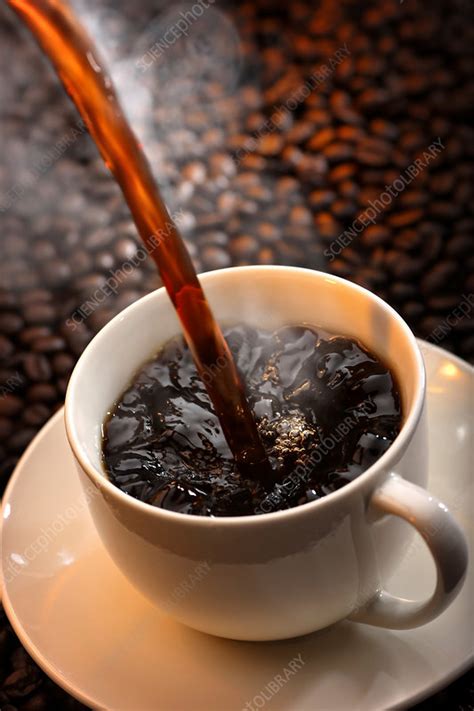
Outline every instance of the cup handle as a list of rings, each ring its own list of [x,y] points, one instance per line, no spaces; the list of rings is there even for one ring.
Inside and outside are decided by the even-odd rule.
[[[374,597],[353,612],[348,619],[370,625],[395,629],[409,629],[423,625],[440,615],[450,604],[460,591],[466,574],[468,559],[468,551],[466,539],[462,530],[446,506],[434,496],[424,489],[393,473],[382,485],[373,492],[369,506],[372,510],[397,516],[407,521],[418,531],[425,540],[432,554],[437,569],[437,581],[435,590],[428,600],[416,601],[394,596],[382,589],[378,590]]]

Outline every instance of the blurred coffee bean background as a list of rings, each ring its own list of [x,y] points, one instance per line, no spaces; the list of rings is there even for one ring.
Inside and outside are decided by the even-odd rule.
[[[107,59],[127,113],[144,146],[170,210],[179,225],[198,271],[250,264],[285,264],[324,270],[362,284],[388,301],[408,322],[415,334],[472,362],[474,358],[474,252],[472,246],[473,131],[470,112],[474,92],[472,4],[466,0],[439,1],[427,4],[413,0],[282,2],[276,0],[193,2],[87,0],[73,3]],[[91,337],[120,310],[161,284],[153,264],[144,254],[122,197],[48,63],[17,19],[3,4],[0,9],[0,370],[0,485],[3,490],[20,455],[39,429],[62,404],[72,368]],[[3,614],[0,620],[0,707],[3,711],[81,708],[42,674],[24,651]],[[417,709],[474,709],[473,677],[466,675]]]

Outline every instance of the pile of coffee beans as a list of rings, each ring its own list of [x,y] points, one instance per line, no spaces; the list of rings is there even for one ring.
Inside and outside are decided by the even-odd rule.
[[[171,209],[182,229],[198,270],[249,264],[287,264],[325,269],[370,288],[394,305],[418,335],[473,359],[472,308],[472,162],[468,153],[473,144],[468,112],[473,85],[469,52],[472,30],[464,19],[465,7],[442,2],[428,13],[420,3],[384,0],[380,3],[296,3],[283,10],[278,2],[246,2],[225,10],[209,9],[213,18],[194,25],[156,58],[151,52],[163,29],[159,14],[146,2],[120,12],[103,5],[100,39],[117,68],[117,80]],[[3,206],[0,273],[0,481],[3,486],[24,446],[63,400],[72,366],[88,341],[116,312],[160,284],[153,265],[142,251],[123,200],[47,63],[5,9],[2,61],[9,66],[0,128],[7,150],[0,166],[0,198]],[[359,217],[438,139],[444,147],[363,229]],[[215,40],[211,27],[218,21],[228,41]],[[198,54],[197,70],[190,69],[190,53]],[[198,73],[204,59],[209,69]]]
[[[253,0],[213,4],[167,47],[162,36],[186,7],[170,2],[168,11],[148,0],[133,2],[79,2],[86,23],[114,65],[112,71],[170,208],[179,223],[198,271],[245,264],[287,264],[322,269],[360,283],[390,301],[417,334],[470,360],[474,360],[472,215],[473,139],[469,110],[474,93],[472,47],[474,41],[470,4],[464,0],[442,0],[428,5],[419,0],[305,1]],[[41,426],[62,403],[72,367],[88,341],[118,311],[160,284],[151,261],[144,257],[131,220],[117,188],[37,46],[4,6],[0,7],[0,65],[3,69],[0,91],[2,152],[0,167],[0,489],[4,487],[22,451]],[[1,667],[3,709],[61,707],[43,699],[44,679],[27,693],[19,691],[26,682],[6,682],[15,671],[9,651]],[[358,218],[437,141],[443,146],[362,230]]]

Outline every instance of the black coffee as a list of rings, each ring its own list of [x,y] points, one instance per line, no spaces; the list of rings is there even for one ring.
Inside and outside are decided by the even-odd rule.
[[[236,516],[269,512],[301,505],[327,495],[356,478],[385,452],[398,434],[401,423],[400,399],[394,377],[383,363],[356,341],[338,336],[331,336],[306,326],[284,327],[273,333],[240,325],[225,330],[225,336],[246,385],[246,394],[255,416],[260,434],[273,469],[273,480],[263,483],[247,479],[239,471],[229,449],[203,383],[199,377],[188,349],[181,336],[169,341],[153,360],[142,367],[109,415],[104,425],[103,461],[111,481],[127,493],[154,506],[199,516]],[[205,374],[209,378],[215,377],[216,371]]]
[[[306,326],[285,327],[271,333],[241,325],[225,330],[225,336],[246,386],[246,394],[255,416],[260,434],[273,469],[273,481],[261,482],[247,479],[236,466],[204,386],[181,336],[167,343],[155,358],[142,367],[108,416],[104,425],[103,456],[104,466],[112,482],[125,492],[152,505],[184,513],[209,516],[231,516],[263,513],[297,506],[325,496],[356,478],[385,452],[398,434],[401,423],[400,399],[394,376],[380,360],[352,339],[330,335]],[[209,371],[205,376],[212,379],[217,373]]]

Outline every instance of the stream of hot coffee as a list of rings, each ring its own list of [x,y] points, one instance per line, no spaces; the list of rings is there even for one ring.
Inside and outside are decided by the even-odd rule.
[[[263,481],[271,481],[271,470],[251,411],[246,399],[242,383],[231,354],[202,289],[185,245],[162,200],[147,160],[123,113],[111,80],[92,41],[69,7],[59,0],[6,0],[27,25],[54,66],[61,80],[87,125],[107,166],[116,178],[130,209],[139,232],[149,253],[156,263],[163,282],[180,319],[186,340],[193,355],[198,371],[203,379],[226,438],[240,471],[246,476]]]

